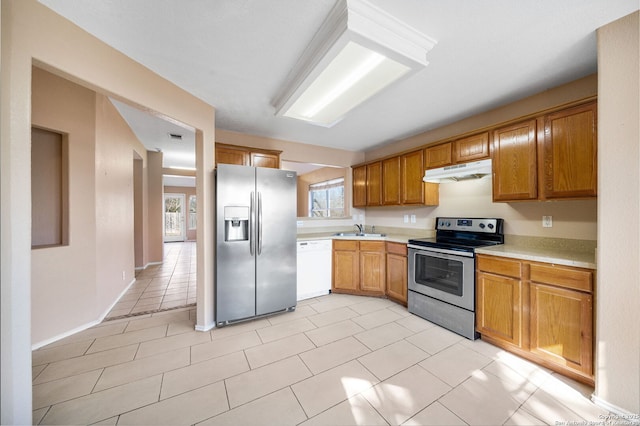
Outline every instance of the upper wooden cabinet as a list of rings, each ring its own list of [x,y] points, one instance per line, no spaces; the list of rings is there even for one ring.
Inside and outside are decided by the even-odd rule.
[[[453,163],[461,163],[471,161],[475,161],[489,157],[490,153],[489,146],[489,132],[485,132],[474,135],[457,140],[453,142]]]
[[[511,125],[497,129],[493,133],[493,197],[493,201],[537,200],[538,193],[537,188],[537,155],[536,132],[536,119]]]
[[[354,167],[352,170],[352,193],[353,198],[352,203],[353,207],[366,207],[367,203],[367,166],[363,165],[363,166]]]
[[[259,152],[251,152],[250,155],[251,161],[251,165],[255,167],[274,168],[280,168],[280,163],[279,154],[275,154]]]
[[[280,157],[281,151],[256,148],[215,143],[215,158],[216,166],[219,164],[231,164],[251,166],[255,167],[280,168]]]
[[[593,197],[597,195],[597,133],[596,129],[597,115],[597,107],[595,102],[587,104],[544,116],[543,175],[542,187],[545,199],[566,198]]]
[[[382,205],[399,205],[401,202],[401,157],[392,157],[382,161]]]
[[[216,165],[221,164],[250,165],[250,161],[249,152],[240,149],[224,146],[219,145],[221,144],[216,144],[215,149],[215,155]]]
[[[367,199],[366,206],[377,206],[382,205],[382,163],[379,161],[377,162],[366,165],[366,189]]]
[[[441,167],[453,164],[452,163],[452,142],[446,143],[426,148],[425,151],[425,169],[429,169]]]
[[[425,204],[425,185],[422,180],[424,175],[424,150],[420,150],[405,154],[400,157],[401,181],[401,204]]]
[[[596,101],[565,109],[523,122],[507,126],[494,130],[492,152],[494,177],[493,182],[493,201],[502,201],[545,200],[575,198],[588,198],[597,196],[597,106]]]
[[[353,207],[377,206],[386,205],[408,205],[412,204],[431,205],[438,205],[439,199],[439,184],[425,183],[422,180],[424,173],[424,149],[354,167],[352,171],[353,181]]]
[[[488,131],[481,133],[469,136],[453,141],[429,147],[424,150],[425,156],[425,169],[431,169],[445,166],[488,158],[490,156],[489,135]]]

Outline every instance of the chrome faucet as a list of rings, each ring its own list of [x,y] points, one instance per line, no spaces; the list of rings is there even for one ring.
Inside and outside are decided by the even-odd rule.
[[[358,229],[358,233],[364,233],[364,226],[361,224],[354,224],[354,226]]]

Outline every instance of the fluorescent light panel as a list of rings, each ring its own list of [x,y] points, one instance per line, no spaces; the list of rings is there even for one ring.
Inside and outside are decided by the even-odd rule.
[[[410,71],[409,67],[386,57],[381,54],[350,41],[283,115],[289,117],[312,122],[326,126],[330,126],[349,111],[376,93],[380,91]]]
[[[427,65],[426,54],[435,44],[434,40],[412,28],[365,0],[339,0],[288,77],[287,83],[274,102],[277,115],[298,119],[314,124],[329,127],[340,121],[349,111],[398,80],[422,69]]]

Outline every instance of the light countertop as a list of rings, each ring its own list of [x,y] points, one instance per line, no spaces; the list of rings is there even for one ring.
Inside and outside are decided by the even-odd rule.
[[[334,232],[322,232],[318,233],[298,234],[297,241],[326,240],[326,239],[349,240],[374,241],[387,241],[407,244],[408,240],[416,237],[399,234],[385,234],[385,236],[379,237],[349,236],[336,236]]]
[[[477,249],[475,253],[499,256],[517,259],[542,262],[568,266],[596,269],[596,250],[594,241],[557,239],[506,235],[505,244]],[[345,240],[378,241],[388,241],[406,244],[409,239],[433,235],[409,235],[397,232],[392,230],[382,237],[335,236],[336,230],[329,231],[298,234],[297,240],[302,241],[334,239]]]
[[[596,259],[595,250],[590,252],[584,251],[576,251],[563,248],[539,247],[533,247],[507,243],[507,244],[481,248],[476,249],[476,253],[499,256],[517,259],[542,262],[568,266],[596,269]]]

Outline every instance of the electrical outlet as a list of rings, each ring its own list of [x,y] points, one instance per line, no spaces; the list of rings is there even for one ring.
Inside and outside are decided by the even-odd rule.
[[[542,219],[542,226],[546,228],[550,228],[553,226],[552,221],[552,216],[543,216]]]
[[[404,223],[409,223],[409,215],[405,214],[403,218]]]
[[[302,221],[297,221],[297,227],[300,228],[298,227],[302,227],[304,226],[304,222]]]
[[[414,223],[415,225],[416,221],[416,215],[414,214],[412,214],[410,218],[411,223]]]

